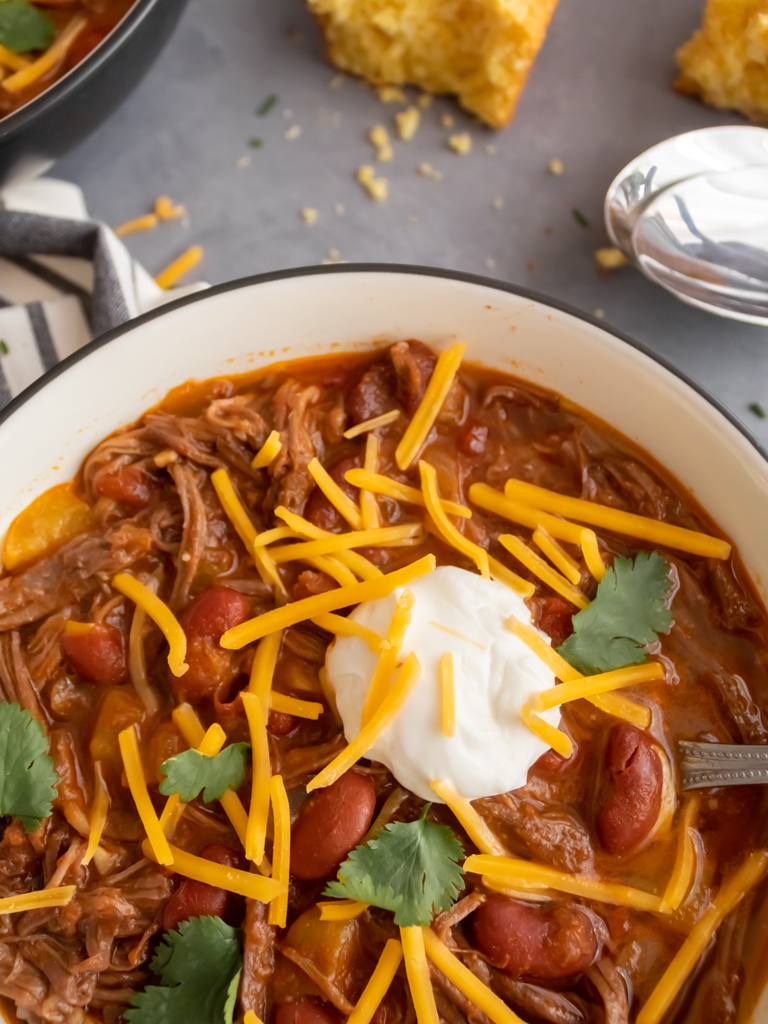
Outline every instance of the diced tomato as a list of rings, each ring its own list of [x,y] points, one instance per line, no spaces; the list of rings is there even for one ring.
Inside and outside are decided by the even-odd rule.
[[[149,503],[155,482],[151,476],[135,465],[127,465],[120,468],[114,473],[101,477],[96,486],[97,491],[104,496],[120,502],[132,509],[138,509],[145,508]]]
[[[61,653],[83,679],[91,682],[108,685],[119,685],[128,679],[128,665],[125,640],[120,631],[112,625],[100,624],[93,624],[89,632],[61,635]]]
[[[181,624],[188,636],[192,635],[218,640],[223,633],[246,620],[250,612],[250,605],[247,598],[234,589],[224,586],[211,588],[194,598],[181,617]]]

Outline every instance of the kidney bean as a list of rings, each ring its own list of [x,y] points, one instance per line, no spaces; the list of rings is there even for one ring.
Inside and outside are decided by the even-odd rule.
[[[346,403],[348,415],[352,424],[363,422],[397,408],[397,401],[394,394],[397,384],[394,369],[392,363],[388,360],[373,364],[362,376],[360,380],[350,392]]]
[[[250,612],[249,602],[240,592],[225,586],[218,586],[205,591],[194,598],[181,617],[180,623],[188,636],[194,635],[218,640],[223,633],[246,620]]]
[[[270,708],[267,727],[271,735],[278,736],[287,736],[296,729],[299,723],[299,719],[292,714],[279,712],[271,709]]]
[[[627,854],[638,848],[651,832],[659,816],[663,792],[663,770],[659,755],[650,736],[633,725],[624,722],[614,727],[609,738],[605,755],[601,806],[596,817],[596,827],[602,845],[608,853],[618,856]]]
[[[476,944],[494,965],[515,977],[525,977],[535,979],[550,979],[570,977],[583,971],[592,963],[598,953],[598,942],[590,917],[574,908],[558,906],[551,911],[520,902],[504,895],[489,895],[473,915],[473,931]]]
[[[182,677],[176,677],[169,673],[168,679],[175,696],[178,700],[196,704],[213,695],[219,688],[229,686],[236,674],[232,653],[221,648],[218,641],[224,632],[246,620],[251,612],[248,599],[234,589],[222,586],[212,588],[195,597],[181,617],[180,622],[187,637],[187,653],[185,659],[190,668]]]
[[[273,1018],[274,1024],[339,1024],[338,1014],[331,1008],[309,999],[300,999],[296,1001],[284,1003],[277,1007]]]
[[[155,482],[151,476],[138,466],[128,465],[119,468],[116,472],[101,476],[96,483],[96,490],[101,494],[119,502],[133,509],[143,509],[149,504]]]
[[[316,485],[308,497],[303,516],[319,528],[333,532],[338,532],[348,527],[346,521]],[[346,481],[345,475],[348,470],[362,468],[363,460],[361,456],[351,456],[340,459],[331,466],[326,467],[329,474],[347,496],[356,503],[359,499],[359,488],[353,486]]]
[[[395,372],[397,384],[396,397],[404,407],[409,416],[413,415],[423,398],[437,362],[437,356],[429,346],[417,340],[397,342],[390,350],[390,356]]]
[[[92,682],[111,685],[118,685],[126,681],[128,674],[128,665],[124,637],[116,627],[108,624],[93,624],[88,632],[80,634],[63,634],[61,638],[61,650],[63,655],[82,678]]]
[[[168,930],[177,928],[180,923],[193,917],[212,916],[227,918],[235,904],[234,894],[215,886],[185,877],[166,904],[163,914],[163,929]],[[239,867],[241,862],[239,855],[232,849],[222,844],[210,844],[201,850],[201,856],[216,863],[232,867]]]
[[[333,874],[352,849],[359,844],[371,824],[375,807],[375,792],[368,778],[354,771],[348,771],[330,786],[313,792],[302,806],[292,830],[291,847],[291,873],[302,879],[317,879]]]
[[[534,624],[549,636],[553,646],[559,646],[574,632],[572,623],[573,611],[569,605],[559,597],[546,597],[544,598],[536,598],[531,601]]]

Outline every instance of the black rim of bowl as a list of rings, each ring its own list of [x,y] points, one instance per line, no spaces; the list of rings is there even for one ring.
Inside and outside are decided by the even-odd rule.
[[[136,328],[185,306],[225,293],[275,281],[312,276],[365,273],[400,274],[453,280],[490,288],[550,307],[596,327],[644,354],[691,388],[711,405],[768,461],[768,450],[735,414],[698,382],[647,346],[616,328],[566,303],[531,290],[490,278],[463,272],[417,265],[377,263],[360,263],[339,265],[298,267],[239,278],[217,285],[165,304],[149,312],[134,318],[96,338],[51,368],[11,401],[0,413],[0,427],[19,409],[54,379],[90,354]],[[156,0],[139,0],[138,6],[150,6]]]
[[[101,67],[124,42],[155,6],[169,0],[135,0],[133,5],[105,38],[82,60],[61,78],[53,82],[48,88],[16,110],[0,119],[0,144],[18,131],[22,130],[39,115],[61,103],[89,77]]]

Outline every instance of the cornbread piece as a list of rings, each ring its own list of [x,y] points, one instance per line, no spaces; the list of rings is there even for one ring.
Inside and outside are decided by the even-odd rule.
[[[755,121],[768,122],[768,0],[708,0],[702,28],[676,52],[681,73],[674,85],[679,91],[699,95],[706,103],[719,108],[733,108]]]
[[[529,70],[544,39],[557,0],[307,0],[322,25],[330,59],[343,70],[358,74],[376,85],[414,84],[431,93],[455,93],[462,105],[494,127],[502,128],[510,119]]]

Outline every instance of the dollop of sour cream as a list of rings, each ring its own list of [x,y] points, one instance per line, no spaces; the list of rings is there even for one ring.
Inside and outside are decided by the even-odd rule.
[[[399,661],[414,652],[421,666],[421,674],[396,718],[384,730],[366,756],[387,766],[401,785],[426,800],[441,802],[429,785],[434,780],[446,780],[460,795],[470,800],[507,792],[525,784],[529,767],[550,748],[526,727],[519,709],[536,694],[554,685],[554,675],[526,645],[504,626],[510,614],[531,625],[531,615],[522,598],[507,587],[457,567],[441,567],[408,586],[415,598]],[[363,705],[378,658],[360,637],[337,637],[329,650],[326,666],[348,742],[358,736]],[[385,638],[401,589],[382,599],[362,603],[350,614],[352,618]],[[443,734],[440,662],[446,651],[453,655],[455,686],[455,733],[450,738]],[[544,719],[557,727],[560,717],[558,708],[542,713]]]

